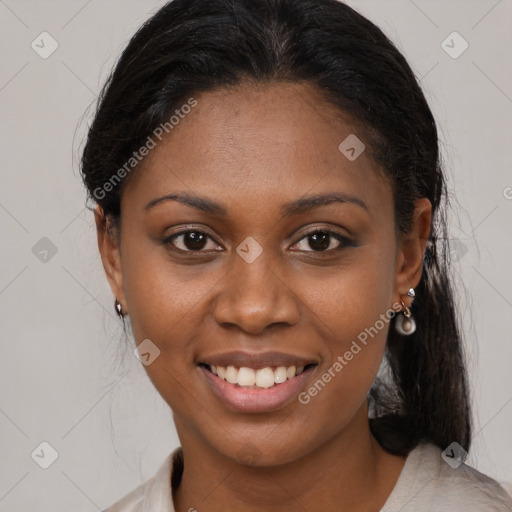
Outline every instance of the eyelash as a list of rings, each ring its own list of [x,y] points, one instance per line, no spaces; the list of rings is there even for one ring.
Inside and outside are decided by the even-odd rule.
[[[321,251],[296,251],[301,252],[317,254],[328,254],[339,251],[350,246],[354,246],[353,241],[337,232],[324,228],[318,228],[306,233],[292,245],[296,245],[305,239],[317,233],[323,233],[340,242],[340,246],[333,249],[329,249]],[[205,235],[210,240],[220,245],[206,232],[196,229],[189,229],[174,234],[164,239],[162,243],[167,246],[172,250],[183,255],[190,255],[195,254],[217,252],[216,250],[195,250],[197,251],[190,250],[186,251],[175,247],[173,240],[183,235],[190,233],[195,233]]]

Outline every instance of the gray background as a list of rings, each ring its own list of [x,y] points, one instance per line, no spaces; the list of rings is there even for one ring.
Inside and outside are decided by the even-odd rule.
[[[114,314],[113,301],[98,255],[92,214],[85,207],[85,194],[78,176],[78,156],[97,93],[115,60],[140,23],[164,3],[158,0],[56,1],[0,0],[0,117],[1,121],[0,258],[0,326],[2,339],[0,365],[0,511],[93,511],[102,509],[154,474],[162,460],[177,444],[171,412],[153,388],[139,362],[132,355],[131,339],[125,352],[122,327]],[[402,49],[421,81],[440,127],[451,189],[455,195],[452,244],[466,334],[472,392],[475,400],[475,433],[469,463],[502,482],[512,482],[512,342],[512,288],[510,223],[512,208],[510,153],[512,106],[512,73],[510,68],[512,0],[447,1],[407,0],[355,0],[348,2],[380,26]],[[455,30],[470,44],[465,52],[453,59],[441,44]],[[30,45],[46,30],[60,46],[45,60]],[[38,446],[46,440],[59,454],[49,469],[43,469],[31,458],[48,461],[50,450]],[[461,50],[462,39],[447,39],[452,53]]]

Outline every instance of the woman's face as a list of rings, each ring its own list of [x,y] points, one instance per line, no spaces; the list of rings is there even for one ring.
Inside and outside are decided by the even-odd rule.
[[[296,460],[343,432],[349,439],[368,422],[366,397],[381,363],[392,309],[419,280],[424,243],[413,234],[409,241],[396,240],[392,191],[365,150],[358,156],[365,138],[359,127],[322,100],[311,86],[281,83],[220,90],[196,96],[197,104],[150,153],[122,194],[120,251],[101,240],[100,247],[112,288],[130,318],[137,345],[144,341],[145,370],[161,395],[172,408],[180,439],[189,438],[230,458],[264,466]],[[220,378],[226,370],[228,380],[260,384],[248,389]],[[428,236],[429,219],[424,212],[421,234]],[[189,204],[175,198],[179,195],[189,197]],[[310,199],[330,194],[331,200]],[[155,201],[173,194],[175,199]]]

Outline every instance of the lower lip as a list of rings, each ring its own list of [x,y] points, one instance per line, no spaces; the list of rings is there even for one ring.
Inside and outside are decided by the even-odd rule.
[[[203,366],[198,366],[212,390],[218,396],[227,404],[236,410],[244,412],[269,412],[280,408],[287,404],[297,396],[304,385],[304,382],[318,366],[313,366],[305,370],[301,374],[269,388],[244,388],[234,384],[229,383],[216,375]]]

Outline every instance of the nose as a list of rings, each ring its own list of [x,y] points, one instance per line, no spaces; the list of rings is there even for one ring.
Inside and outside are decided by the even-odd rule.
[[[271,264],[265,256],[265,250],[254,262],[248,263],[235,253],[233,266],[222,281],[222,287],[214,304],[213,316],[216,322],[223,327],[231,327],[236,326],[247,333],[254,334],[261,333],[270,327],[279,324],[291,326],[297,323],[300,315],[297,298],[293,292],[292,283],[283,276],[276,264]]]

